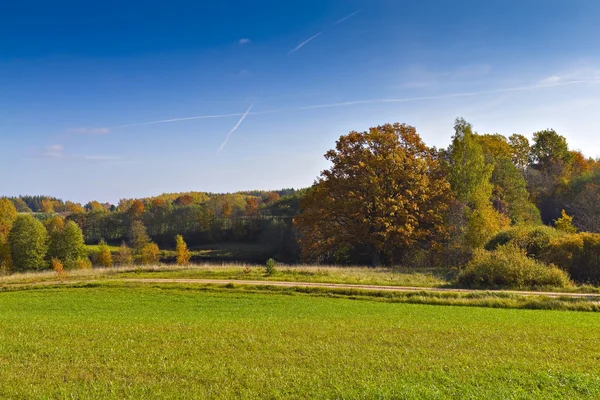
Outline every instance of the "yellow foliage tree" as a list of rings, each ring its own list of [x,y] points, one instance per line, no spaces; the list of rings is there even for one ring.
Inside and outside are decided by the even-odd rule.
[[[143,265],[157,264],[159,260],[160,248],[154,243],[148,243],[141,248],[140,253],[140,263]]]
[[[104,240],[101,240],[98,247],[98,252],[96,256],[96,263],[100,266],[105,268],[109,268],[113,266],[112,254],[109,247]]]
[[[182,235],[176,235],[176,260],[177,264],[182,266],[189,265],[191,254],[187,247],[187,245],[183,239]]]

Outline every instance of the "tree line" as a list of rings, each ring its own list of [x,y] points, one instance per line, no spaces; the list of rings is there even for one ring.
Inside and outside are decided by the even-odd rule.
[[[401,123],[388,124],[341,136],[333,149],[324,155],[332,167],[323,171],[311,187],[304,190],[254,191],[225,194],[198,192],[168,194],[142,199],[122,199],[115,205],[93,201],[84,205],[45,196],[23,196],[4,200],[19,213],[32,212],[38,220],[48,220],[60,215],[80,229],[85,243],[94,244],[104,241],[115,244],[124,243],[139,249],[136,241],[142,228],[150,241],[162,248],[174,248],[176,235],[181,235],[192,247],[209,243],[234,242],[261,243],[269,255],[280,261],[292,263],[300,261],[343,264],[430,265],[460,269],[471,263],[478,251],[497,251],[489,245],[497,236],[518,228],[542,237],[546,247],[559,240],[538,227],[549,226],[555,231],[574,236],[569,239],[571,247],[585,247],[600,231],[600,162],[570,148],[565,138],[551,128],[533,133],[531,142],[524,134],[514,134],[508,137],[498,134],[477,133],[466,120],[459,118],[455,123],[450,145],[445,150],[427,146],[414,127]],[[558,263],[557,258],[524,252],[539,262]],[[0,222],[8,231],[12,222]]]

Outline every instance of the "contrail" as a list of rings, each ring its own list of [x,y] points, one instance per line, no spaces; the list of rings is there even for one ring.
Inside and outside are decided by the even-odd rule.
[[[361,9],[360,9],[356,11],[339,20],[335,23],[336,25],[352,17],[361,11],[363,10]]]
[[[177,118],[161,120],[127,124],[115,126],[108,127],[105,129],[114,129],[131,127],[138,126],[158,124],[175,122],[191,120],[202,119],[223,118],[244,115],[241,113],[234,113],[230,114],[208,115]]]
[[[247,111],[245,112],[235,126],[230,130],[225,139],[217,151],[217,154],[225,147],[231,135],[236,131],[247,116],[250,112],[253,107],[254,104],[251,104]]]
[[[234,129],[237,129],[243,120],[248,115],[259,115],[315,109],[341,107],[365,104],[388,103],[397,103],[445,99],[450,98],[476,96],[490,94],[509,92],[526,91],[538,89],[589,83],[599,83],[600,79],[590,79],[586,80],[576,80],[518,87],[504,88],[482,91],[455,93],[440,95],[415,97],[397,98],[371,99],[312,105],[289,108],[275,109],[253,112],[249,112],[252,107],[245,113],[236,113],[209,115],[204,115],[136,123],[107,127],[111,129],[131,127],[194,120],[203,119],[238,117],[242,117]]]
[[[301,43],[293,49],[288,52],[287,55],[289,55],[297,51],[314,39],[321,35],[324,32],[322,31],[320,32]]]

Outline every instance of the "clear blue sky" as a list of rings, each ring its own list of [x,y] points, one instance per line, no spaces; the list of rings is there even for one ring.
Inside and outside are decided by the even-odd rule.
[[[0,195],[47,194],[83,202],[93,199],[115,202],[121,197],[137,197],[177,191],[229,191],[309,186],[326,164],[322,156],[341,134],[396,120],[414,125],[428,144],[440,147],[448,145],[455,116],[464,116],[480,133],[525,134],[551,127],[567,137],[572,146],[590,156],[600,155],[600,4],[598,0],[412,1],[349,0],[345,1],[97,1],[33,1],[0,2]],[[219,116],[146,124],[140,123],[203,116]]]

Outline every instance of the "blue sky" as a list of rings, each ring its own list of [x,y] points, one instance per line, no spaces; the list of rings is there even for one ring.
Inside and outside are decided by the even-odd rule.
[[[214,192],[308,186],[326,165],[323,155],[341,134],[389,122],[404,122],[414,125],[428,144],[444,148],[450,140],[454,118],[462,115],[481,133],[530,134],[539,129],[553,128],[566,136],[572,146],[590,156],[600,155],[600,2],[595,0],[547,1],[383,1],[377,0],[305,1],[205,1],[1,2],[0,8],[0,195],[47,194],[83,202],[93,199],[114,202],[121,198],[191,190]]]

